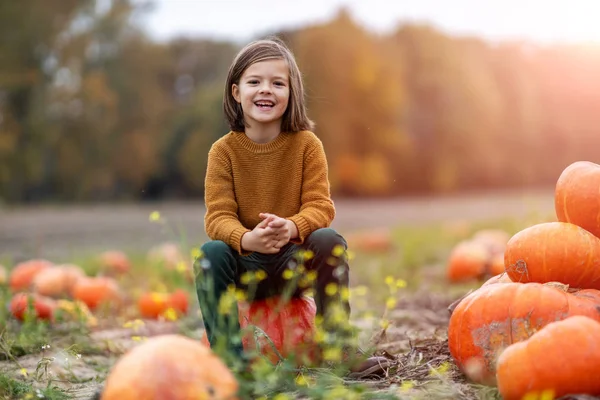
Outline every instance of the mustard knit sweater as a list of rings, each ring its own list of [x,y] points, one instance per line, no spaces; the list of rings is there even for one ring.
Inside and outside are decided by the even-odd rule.
[[[242,255],[250,254],[241,249],[241,239],[243,234],[250,231],[262,220],[259,216],[260,212],[271,213],[293,221],[298,229],[298,238],[294,239],[293,243],[302,243],[309,234],[319,228],[328,227],[334,219],[335,209],[330,194],[327,162],[322,143],[315,134],[309,131],[300,131],[291,133],[283,132],[271,142],[264,144],[256,144],[242,132],[230,132],[215,142],[209,151],[207,170],[205,181],[205,202],[206,206],[205,229],[208,236],[213,240],[222,240]]]

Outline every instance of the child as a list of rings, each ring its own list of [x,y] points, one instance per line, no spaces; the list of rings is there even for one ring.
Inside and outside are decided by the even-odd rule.
[[[202,246],[201,272],[197,280],[197,292],[206,332],[212,347],[221,339],[235,357],[242,358],[242,346],[239,339],[240,327],[236,309],[224,315],[219,312],[219,300],[231,284],[241,289],[245,287],[240,278],[244,273],[260,271],[267,277],[254,288],[253,300],[280,294],[288,282],[283,276],[284,271],[302,262],[306,270],[316,272],[314,292],[318,316],[326,317],[330,304],[340,304],[347,321],[350,311],[349,302],[338,295],[328,295],[324,288],[333,282],[340,289],[348,287],[348,265],[345,256],[347,245],[343,237],[329,227],[335,215],[335,207],[331,198],[326,157],[321,141],[312,133],[313,123],[307,116],[301,75],[291,51],[278,39],[253,41],[241,50],[230,67],[225,87],[224,109],[231,131],[213,144],[209,152],[205,186],[205,229],[211,240]],[[352,369],[359,371],[387,361],[384,357],[370,357]],[[296,258],[300,250],[309,250],[313,256],[304,262]],[[294,295],[302,295],[301,289],[297,289]]]

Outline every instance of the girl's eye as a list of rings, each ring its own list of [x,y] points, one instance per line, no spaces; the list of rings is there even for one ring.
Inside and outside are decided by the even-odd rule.
[[[258,80],[251,80],[247,82],[250,84],[258,84]]]
[[[283,86],[286,85],[282,82],[275,82],[275,85],[278,86]]]

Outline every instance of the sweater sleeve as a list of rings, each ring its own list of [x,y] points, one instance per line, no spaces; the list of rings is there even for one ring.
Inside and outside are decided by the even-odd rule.
[[[213,147],[209,152],[207,169],[205,181],[205,197],[206,213],[204,221],[206,233],[213,240],[220,240],[226,243],[242,255],[241,240],[243,234],[251,231],[245,228],[239,220],[237,212],[238,206],[235,196],[233,184],[233,176],[231,163],[226,160],[223,155],[218,153]]]
[[[328,167],[325,153],[321,141],[316,139],[315,144],[307,153],[304,160],[302,182],[301,207],[298,213],[288,219],[294,222],[298,229],[298,237],[291,241],[300,245],[310,233],[320,228],[329,227],[335,216],[335,210],[333,202],[330,196],[330,186],[328,178]]]

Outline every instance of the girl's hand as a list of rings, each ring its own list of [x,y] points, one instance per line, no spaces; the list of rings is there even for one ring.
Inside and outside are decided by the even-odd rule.
[[[275,215],[269,214],[271,215],[265,217],[252,231],[246,233],[242,236],[241,243],[242,249],[249,251],[253,251],[266,254],[277,254],[282,246],[277,246],[281,241],[277,238],[277,234],[275,228],[267,226],[277,218]]]
[[[277,215],[266,213],[260,213],[259,216],[264,219],[260,223],[267,221],[267,227],[266,229],[273,233],[274,247],[280,248],[286,245],[290,240],[298,235],[297,228],[294,222],[277,216]]]

